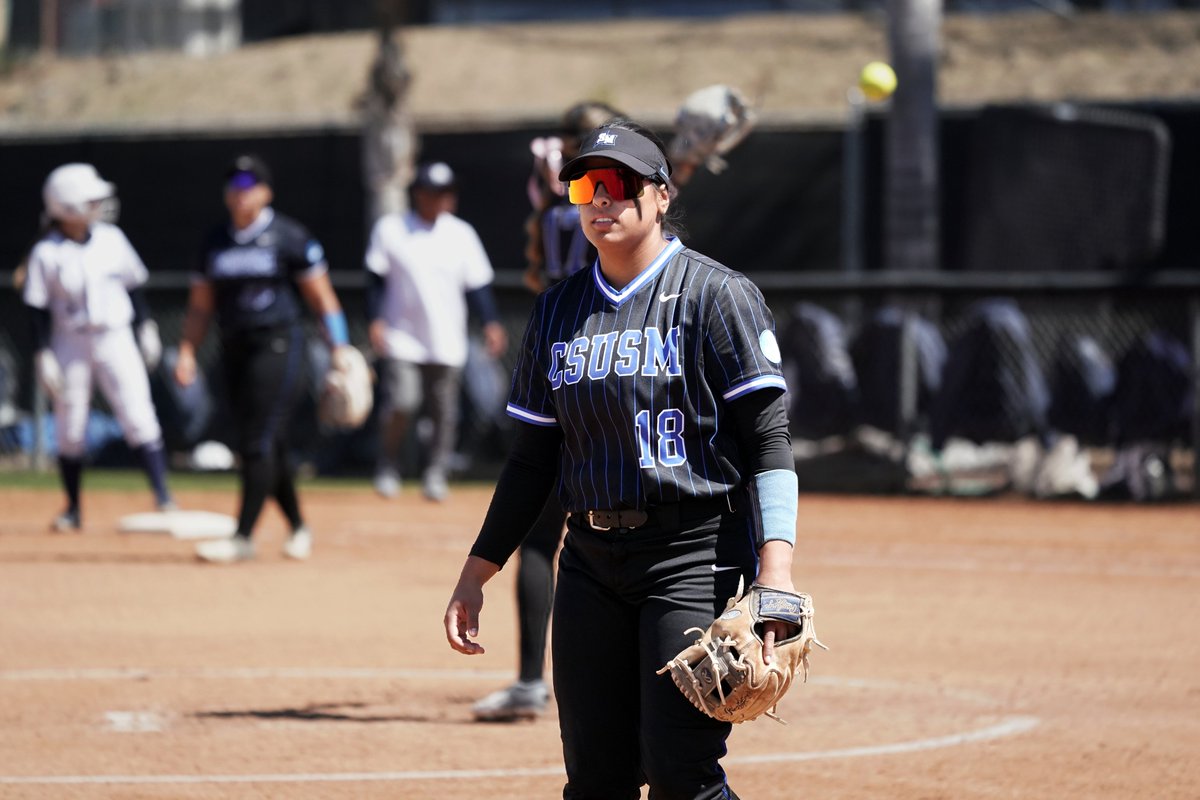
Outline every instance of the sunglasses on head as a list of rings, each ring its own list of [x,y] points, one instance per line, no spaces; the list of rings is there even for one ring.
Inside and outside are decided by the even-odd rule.
[[[593,201],[597,187],[603,185],[610,198],[615,202],[640,197],[644,191],[646,178],[628,169],[614,167],[608,168],[591,169],[568,183],[568,199],[573,204],[586,204]]]

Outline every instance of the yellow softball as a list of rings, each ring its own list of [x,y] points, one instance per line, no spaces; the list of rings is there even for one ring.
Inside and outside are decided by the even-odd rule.
[[[873,61],[864,66],[859,75],[859,86],[864,96],[870,101],[879,101],[888,98],[894,91],[897,85],[897,78],[891,66],[881,61]]]

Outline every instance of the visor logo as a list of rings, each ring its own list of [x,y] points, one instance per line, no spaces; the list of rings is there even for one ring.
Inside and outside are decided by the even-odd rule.
[[[603,132],[598,135],[596,143],[598,145],[615,145],[617,137],[614,133]]]

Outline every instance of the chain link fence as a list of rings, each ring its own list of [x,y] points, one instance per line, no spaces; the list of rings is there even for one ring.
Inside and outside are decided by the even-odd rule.
[[[1057,442],[1070,437],[1098,486],[1119,467],[1121,452],[1132,448],[1161,455],[1170,487],[1159,495],[1181,496],[1195,491],[1195,442],[1200,430],[1195,391],[1200,312],[1200,281],[1184,278],[1131,287],[1115,278],[1028,276],[1023,281],[976,275],[965,281],[952,276],[861,275],[853,286],[840,274],[757,275],[776,318],[789,383],[793,436],[802,483],[808,490],[973,493],[1028,487],[1036,476],[1020,476],[1051,456]],[[147,293],[168,354],[151,380],[174,469],[203,468],[193,457],[199,444],[215,441],[233,447],[238,413],[224,406],[219,337],[211,332],[199,354],[209,402],[182,399],[169,374],[173,345],[179,341],[187,293],[184,276],[159,275]],[[500,274],[497,300],[513,346],[499,362],[485,357],[476,337],[464,379],[461,427],[455,467],[458,478],[494,479],[510,445],[514,425],[503,412],[516,348],[534,302],[515,275]],[[0,457],[9,467],[52,466],[54,454],[53,425],[33,381],[27,317],[14,290],[0,292]],[[324,430],[316,419],[316,391],[328,356],[310,320],[309,389],[292,426],[292,447],[308,475],[370,475],[375,463],[379,436],[374,413],[359,430],[347,433]],[[97,393],[88,442],[93,461],[117,465],[130,458],[104,399]],[[361,275],[335,274],[335,285],[348,315],[353,343],[368,350]],[[424,424],[413,426],[402,464],[402,473],[417,476],[422,465]],[[836,333],[820,332],[811,319],[821,314]],[[1084,469],[1073,457],[1071,470]]]

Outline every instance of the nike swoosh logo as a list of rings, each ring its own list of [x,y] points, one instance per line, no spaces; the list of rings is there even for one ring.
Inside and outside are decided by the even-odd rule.
[[[735,565],[731,566],[719,566],[715,564],[711,565],[713,572],[732,570],[735,570],[741,568]]]
[[[681,296],[684,292],[678,292],[680,293],[670,294],[660,293],[659,300],[660,303],[664,303],[669,300],[677,298]]]

